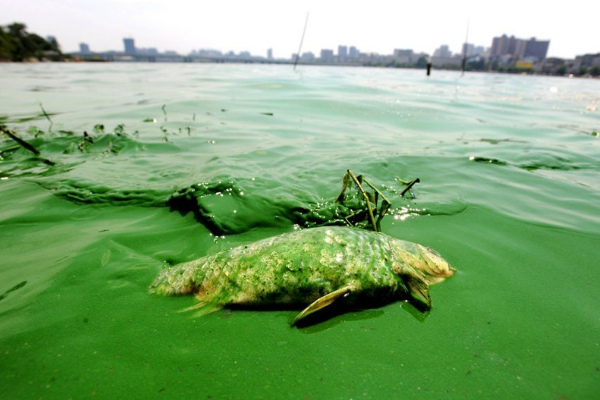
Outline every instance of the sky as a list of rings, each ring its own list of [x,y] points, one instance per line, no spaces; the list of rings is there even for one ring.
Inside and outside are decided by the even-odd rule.
[[[599,4],[594,0],[585,0],[574,3],[554,1],[504,0],[491,2],[480,0],[398,0],[394,1],[372,0],[365,1],[311,0],[303,1],[268,0],[0,0],[0,26],[15,22],[25,23],[29,32],[44,36],[55,36],[64,52],[78,51],[80,42],[87,43],[92,51],[124,50],[122,38],[133,37],[137,48],[156,48],[160,51],[172,50],[184,55],[199,49],[212,49],[228,52],[249,51],[252,55],[265,56],[271,47],[275,58],[290,58],[298,49],[307,13],[309,20],[301,52],[311,51],[319,56],[321,49],[331,49],[337,54],[338,45],[355,46],[362,52],[392,54],[395,49],[410,49],[431,54],[441,45],[448,45],[452,52],[460,53],[468,31],[468,42],[480,46],[490,47],[493,37],[505,34],[524,39],[550,40],[548,57],[573,58],[577,55],[600,52],[597,28]]]

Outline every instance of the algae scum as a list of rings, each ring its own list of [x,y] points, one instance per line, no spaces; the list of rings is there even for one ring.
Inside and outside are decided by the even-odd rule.
[[[431,309],[429,286],[453,275],[455,270],[433,250],[413,243],[398,240],[379,232],[372,232],[346,227],[322,227],[287,233],[179,265],[162,272],[152,284],[151,292],[161,294],[185,294],[194,292],[202,307],[220,307],[230,305],[253,305],[257,306],[288,305],[309,305],[294,319],[294,324],[342,299],[358,305],[384,304],[398,300],[412,300],[420,308]]]
[[[429,80],[419,71],[343,68],[288,68],[271,66],[114,64],[110,65],[1,65],[0,158],[0,378],[4,398],[134,397],[267,398],[405,398],[593,398],[600,390],[600,297],[597,261],[600,257],[600,182],[598,81],[487,74],[458,75],[434,70]],[[161,271],[294,231],[328,230],[333,225],[359,224],[361,233],[376,225],[383,204],[380,196],[372,221],[361,212],[366,198],[354,187],[348,188],[343,203],[337,202],[347,169],[362,174],[391,203],[378,225],[385,235],[433,248],[458,269],[454,278],[430,287],[433,309],[422,313],[409,302],[381,302],[365,309],[342,308],[299,330],[289,326],[303,307],[222,309],[197,319],[194,312],[178,312],[197,305],[192,296],[151,296],[147,289]],[[319,291],[322,296],[335,292],[351,303],[344,288]],[[7,130],[31,146],[30,150],[7,134]],[[421,180],[402,196],[409,181]],[[371,201],[377,193],[365,184]]]

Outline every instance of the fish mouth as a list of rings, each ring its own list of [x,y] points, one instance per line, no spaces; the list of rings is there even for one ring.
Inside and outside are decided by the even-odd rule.
[[[442,282],[446,279],[452,277],[457,270],[449,264],[446,260],[439,256],[437,252],[431,251],[431,249],[423,247],[421,250],[421,260],[417,265],[417,270],[424,276],[424,280],[430,285]]]
[[[439,283],[453,276],[456,271],[457,270],[449,265],[448,264],[448,269],[440,270],[436,271],[435,275],[429,275],[427,279],[429,284],[431,285]]]

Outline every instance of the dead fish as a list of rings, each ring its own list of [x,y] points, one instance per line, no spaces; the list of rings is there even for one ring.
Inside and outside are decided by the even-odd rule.
[[[163,270],[151,285],[150,292],[165,295],[180,295],[194,293],[200,303],[196,308],[212,311],[227,306],[307,306],[294,320],[294,324],[311,314],[328,306],[340,298],[345,298],[349,305],[384,304],[399,300],[408,300],[421,309],[429,309],[431,305],[429,286],[452,276],[456,270],[436,252],[430,248],[418,244],[397,239],[382,233],[347,227],[318,227],[286,233],[187,262]]]

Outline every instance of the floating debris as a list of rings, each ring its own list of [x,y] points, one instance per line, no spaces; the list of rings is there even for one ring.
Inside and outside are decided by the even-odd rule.
[[[349,169],[344,176],[341,192],[334,201],[326,201],[314,203],[300,201],[294,202],[275,201],[268,194],[254,193],[242,187],[239,181],[200,183],[179,189],[168,198],[167,204],[172,211],[177,211],[184,215],[192,213],[197,221],[201,223],[216,237],[241,233],[258,226],[263,227],[269,226],[282,228],[294,225],[304,228],[310,228],[324,226],[348,226],[379,231],[382,218],[388,213],[391,203],[383,193],[361,175],[356,176]],[[402,197],[420,180],[416,179],[408,182],[398,180],[407,186],[401,193]],[[357,191],[350,191],[350,187],[356,187]]]
[[[499,159],[491,158],[476,156],[470,156],[468,160],[480,163],[485,163],[499,165],[504,165],[502,166],[508,165],[508,163]]]
[[[6,291],[2,294],[0,296],[0,300],[2,300],[6,298],[8,294],[15,291],[20,289],[26,285],[27,283],[27,281],[23,281],[19,283]]]
[[[39,157],[41,155],[40,151],[35,148],[34,146],[22,139],[17,136],[16,132],[12,131],[4,126],[0,126],[0,132],[5,134],[17,143],[22,147],[33,153],[35,155]],[[40,157],[40,159],[43,163],[52,166],[56,164],[48,159],[44,159]]]
[[[357,307],[379,306],[400,300],[408,300],[421,310],[428,310],[432,307],[428,287],[454,275],[455,269],[434,250],[415,243],[403,241],[381,233],[346,227],[321,227],[286,233],[168,268],[160,273],[149,289],[151,293],[166,295],[178,295],[194,293],[200,303],[192,309],[198,309],[201,315],[229,306],[262,307],[282,307],[307,306],[294,320],[292,324],[297,325],[311,314],[327,308],[335,302]]]
[[[357,176],[349,169],[343,178],[342,191],[335,201],[343,205],[346,197],[345,192],[351,182],[353,182],[364,199],[364,206],[358,206],[358,210],[344,217],[349,226],[356,226],[368,219],[371,229],[378,232],[381,231],[380,224],[382,219],[391,207],[391,202],[372,184],[361,175]],[[397,178],[395,180],[407,186],[400,194],[404,198],[405,193],[411,189],[413,185],[420,182],[419,178],[407,182]],[[364,190],[363,183],[372,189],[372,193]]]

